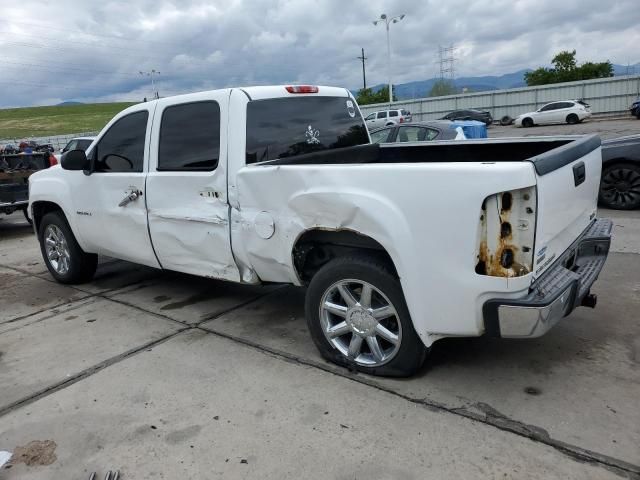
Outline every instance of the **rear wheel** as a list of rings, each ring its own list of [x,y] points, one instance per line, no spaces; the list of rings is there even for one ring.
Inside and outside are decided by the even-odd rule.
[[[528,118],[523,119],[522,122],[522,126],[526,128],[532,127],[534,124],[534,123],[532,119],[527,117]]]
[[[579,119],[578,115],[574,114],[569,114],[566,118],[566,122],[569,124],[575,124],[579,123],[580,119]]]
[[[51,274],[58,282],[68,284],[82,283],[91,280],[97,268],[97,255],[85,253],[78,244],[62,212],[56,211],[45,214],[40,223],[38,234],[42,254],[46,265]]]
[[[427,350],[415,331],[407,308],[399,281],[386,264],[371,257],[352,256],[336,258],[324,265],[312,279],[307,292],[305,305],[306,317],[312,338],[324,358],[334,363],[355,369],[368,374],[388,376],[409,376],[416,372],[424,362]]]
[[[640,208],[640,165],[628,163],[620,163],[606,167],[602,174],[599,197],[600,204],[608,208],[623,210],[628,210]]]

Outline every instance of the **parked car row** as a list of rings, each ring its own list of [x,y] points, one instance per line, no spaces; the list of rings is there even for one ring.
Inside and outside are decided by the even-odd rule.
[[[603,165],[599,195],[599,205],[613,209],[628,210],[640,208],[640,135],[602,141],[602,155]],[[492,120],[490,113],[477,110],[458,110],[446,115],[440,120],[417,122],[406,122],[400,114],[403,110],[388,110],[384,113],[395,111],[403,121],[389,122],[382,127],[371,127],[375,122],[367,121],[372,143],[393,143],[450,140],[461,139],[450,120],[479,120],[488,125]],[[534,112],[530,112],[520,115],[515,121],[517,127],[529,127],[534,125],[568,123],[572,124],[580,122],[591,116],[591,111],[588,103],[578,100],[548,103]],[[630,108],[631,113],[640,118],[640,98]],[[379,112],[374,112],[366,118],[377,120]]]

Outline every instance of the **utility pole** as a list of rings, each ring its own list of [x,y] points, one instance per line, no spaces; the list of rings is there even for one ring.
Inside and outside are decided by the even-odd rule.
[[[366,80],[365,65],[365,61],[367,58],[364,53],[364,49],[362,47],[361,52],[361,56],[356,58],[361,60],[362,62],[363,85],[363,89],[366,90]]]

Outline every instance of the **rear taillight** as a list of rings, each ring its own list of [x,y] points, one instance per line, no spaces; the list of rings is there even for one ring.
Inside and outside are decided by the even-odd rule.
[[[532,272],[534,243],[536,222],[536,186],[499,193],[486,198],[482,205],[479,218],[478,233],[478,241],[475,270],[477,274],[498,277],[517,277],[526,275]]]
[[[403,123],[404,122],[404,118],[402,117],[399,118],[399,123]]]
[[[285,89],[290,93],[295,94],[299,94],[318,93],[320,89],[316,86],[304,85],[298,85],[296,86],[286,86]]]
[[[53,154],[49,154],[49,165],[50,167],[58,164],[58,162],[56,158]]]

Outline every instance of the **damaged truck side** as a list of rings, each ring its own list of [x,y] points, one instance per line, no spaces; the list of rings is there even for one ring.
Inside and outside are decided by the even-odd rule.
[[[69,151],[61,165],[35,174],[30,179],[30,212],[48,270],[61,283],[76,283],[91,280],[100,254],[155,267],[246,284],[287,283],[307,287],[305,311],[312,338],[325,359],[372,374],[402,376],[416,372],[433,342],[444,337],[488,335],[515,338],[539,337],[579,305],[595,306],[596,298],[590,291],[608,255],[612,223],[595,217],[601,167],[599,137],[561,137],[372,145],[355,100],[346,89],[310,86],[274,86],[225,89],[160,99],[128,108],[111,120],[86,152]]]

